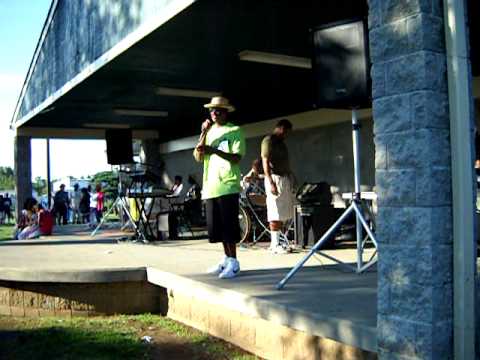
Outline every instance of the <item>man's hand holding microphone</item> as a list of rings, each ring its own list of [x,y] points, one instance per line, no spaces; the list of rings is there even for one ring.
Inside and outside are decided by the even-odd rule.
[[[202,123],[201,130],[201,134],[198,142],[195,148],[194,155],[197,161],[202,161],[204,156],[204,155],[208,155],[214,153],[215,149],[210,146],[205,145],[206,140],[206,136],[208,132],[213,124],[213,120],[207,119]]]

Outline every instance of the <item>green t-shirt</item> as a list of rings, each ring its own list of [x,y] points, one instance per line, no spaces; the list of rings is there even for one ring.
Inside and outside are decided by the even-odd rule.
[[[241,189],[240,185],[241,175],[239,163],[234,164],[216,155],[205,155],[204,160],[203,186],[202,191],[202,199],[208,199],[230,194],[239,193]],[[206,135],[206,144],[225,152],[242,156],[245,154],[246,146],[243,132],[239,127],[227,122],[224,126],[213,125]]]

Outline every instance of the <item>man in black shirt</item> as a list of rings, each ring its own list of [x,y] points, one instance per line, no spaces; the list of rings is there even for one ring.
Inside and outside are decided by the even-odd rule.
[[[68,194],[65,190],[65,184],[60,184],[60,190],[55,193],[54,200],[54,211],[58,226],[61,224],[66,225],[68,222],[68,217],[67,217],[69,202],[69,198]]]
[[[4,196],[3,200],[3,204],[5,215],[6,223],[10,223],[10,219],[13,219],[12,212],[11,213],[12,207],[12,201],[8,193],[5,193]]]

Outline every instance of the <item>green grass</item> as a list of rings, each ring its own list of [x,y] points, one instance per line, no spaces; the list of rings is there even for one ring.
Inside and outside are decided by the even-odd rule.
[[[118,214],[110,213],[106,218],[106,222],[118,222],[120,219]]]
[[[172,348],[182,352],[189,351],[186,358],[199,359],[211,359],[252,360],[257,358],[238,349],[230,344],[163,317],[146,314],[148,315],[65,319],[51,318],[20,318],[0,317],[0,359],[124,359],[157,359],[171,357]],[[151,335],[154,343],[144,344],[141,340],[142,335]],[[164,351],[170,351],[169,355]]]
[[[5,240],[11,240],[14,227],[13,225],[7,225],[4,224],[0,225],[0,241]]]

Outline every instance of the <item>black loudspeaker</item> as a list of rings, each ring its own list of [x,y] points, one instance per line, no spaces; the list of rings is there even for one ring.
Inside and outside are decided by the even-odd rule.
[[[133,154],[132,137],[132,133],[130,129],[115,129],[113,130],[106,130],[105,137],[106,135],[107,155],[107,160],[108,164],[115,165],[119,165],[131,163],[133,162]]]
[[[364,20],[350,20],[321,26],[312,30],[313,47],[314,51],[312,64],[313,64],[316,106],[332,108],[359,108],[371,106],[371,88],[370,69],[368,49],[368,30]]]

